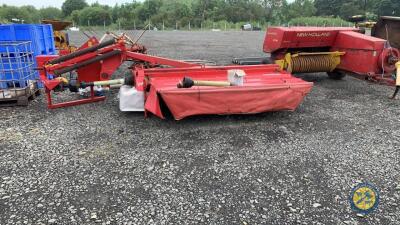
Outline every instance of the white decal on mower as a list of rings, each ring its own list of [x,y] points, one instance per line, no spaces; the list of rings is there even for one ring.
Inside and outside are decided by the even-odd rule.
[[[310,32],[308,33],[297,33],[297,37],[329,37],[330,35],[330,33],[328,32],[319,33],[317,32]]]

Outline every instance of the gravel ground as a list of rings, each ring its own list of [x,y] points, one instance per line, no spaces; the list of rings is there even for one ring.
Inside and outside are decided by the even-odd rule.
[[[35,100],[26,108],[0,108],[0,224],[400,224],[400,172],[399,155],[400,121],[399,112],[400,100],[393,101],[388,99],[393,89],[347,77],[342,81],[329,80],[325,74],[301,75],[306,80],[316,82],[313,91],[295,112],[279,112],[245,116],[198,116],[179,121],[163,120],[153,117],[145,119],[142,113],[123,113],[118,110],[117,92],[109,93],[106,102],[54,110],[47,110],[44,96]],[[264,33],[258,32],[148,32],[142,40],[154,54],[175,58],[210,59],[222,64],[227,63],[235,56],[261,56]],[[348,199],[351,189],[357,184],[365,181],[373,183],[380,189],[381,201],[378,210],[361,219],[350,208]],[[83,35],[71,34],[72,42],[81,43]]]

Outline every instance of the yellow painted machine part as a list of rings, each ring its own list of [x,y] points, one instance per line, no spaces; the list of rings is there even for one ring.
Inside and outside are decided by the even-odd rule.
[[[279,65],[279,66],[281,70],[285,70],[286,69],[286,65],[285,60],[275,60],[275,64]]]
[[[396,63],[397,74],[396,77],[396,86],[400,86],[400,61]]]
[[[276,60],[275,63],[279,65],[281,69],[287,70],[288,72],[295,73],[302,73],[325,72],[332,72],[340,63],[340,56],[346,54],[343,52],[318,52],[314,53],[299,53],[295,54],[287,53],[284,59],[280,60]]]
[[[231,83],[227,81],[208,81],[194,80],[194,86],[211,86],[220,87],[231,86]]]
[[[65,84],[68,84],[69,82],[66,78],[62,77],[59,77],[55,78],[55,80],[59,80],[61,82]]]
[[[67,36],[65,32],[63,31],[53,31],[55,41],[55,45],[57,49],[62,50],[69,50],[69,52],[73,52],[77,50],[78,49],[74,46],[70,46],[67,40]]]
[[[67,40],[66,33],[65,33],[62,31],[54,31],[55,45],[57,49],[68,49],[69,47]]]
[[[358,23],[355,25],[358,27],[373,28],[376,24],[376,22],[368,22],[370,21],[366,22]]]
[[[124,83],[124,79],[117,79],[113,80],[99,81],[97,81],[93,82],[93,85],[96,86],[101,86],[116,85],[123,85]]]

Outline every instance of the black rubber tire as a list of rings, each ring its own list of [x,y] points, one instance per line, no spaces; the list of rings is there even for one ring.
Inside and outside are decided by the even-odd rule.
[[[347,75],[344,72],[335,70],[331,72],[327,72],[328,75],[330,79],[336,80],[340,80],[342,79]]]

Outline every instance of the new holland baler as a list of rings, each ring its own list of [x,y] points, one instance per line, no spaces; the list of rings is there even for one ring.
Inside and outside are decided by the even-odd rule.
[[[302,73],[327,72],[329,76],[334,79],[341,79],[347,74],[355,75],[365,79],[380,82],[391,85],[396,85],[394,73],[396,70],[396,64],[399,60],[400,56],[400,52],[397,48],[391,47],[390,42],[384,39],[370,36],[360,33],[358,29],[354,28],[330,27],[272,27],[267,30],[263,48],[264,52],[271,54],[272,60],[282,68],[292,73]]]

